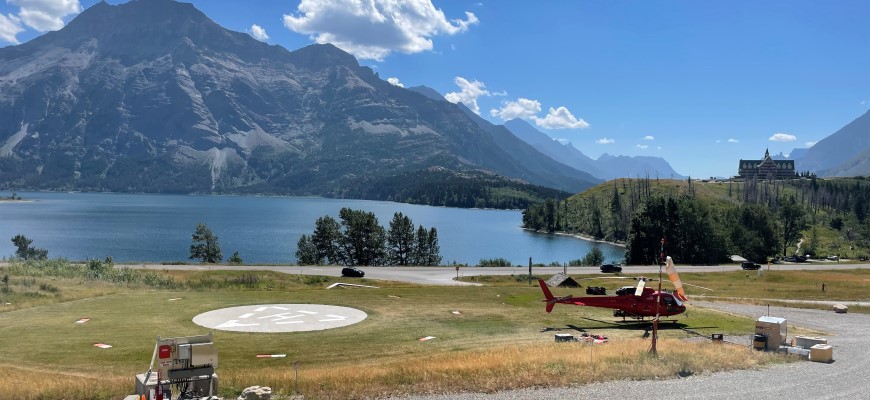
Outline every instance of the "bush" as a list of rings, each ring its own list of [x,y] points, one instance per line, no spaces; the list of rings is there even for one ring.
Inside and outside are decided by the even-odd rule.
[[[481,259],[478,265],[482,267],[508,267],[512,266],[511,262],[504,258],[496,258],[492,259]]]

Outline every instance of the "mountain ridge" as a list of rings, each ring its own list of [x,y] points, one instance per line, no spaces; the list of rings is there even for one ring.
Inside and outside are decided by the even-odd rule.
[[[114,6],[101,2],[84,11],[63,28],[17,46],[0,49],[0,186],[45,189],[201,193],[269,193],[342,197],[370,181],[435,167],[458,171],[493,171],[509,179],[576,193],[597,181],[584,173],[559,164],[532,148],[513,153],[504,140],[477,125],[457,105],[433,100],[380,79],[371,68],[360,66],[354,57],[330,44],[315,44],[293,51],[256,41],[247,34],[226,30],[189,4],[166,0],[138,0]]]

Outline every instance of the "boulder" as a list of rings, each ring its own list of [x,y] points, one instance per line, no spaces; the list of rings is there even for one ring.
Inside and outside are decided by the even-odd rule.
[[[831,308],[837,313],[847,313],[848,309],[849,308],[845,305],[841,304],[836,304]]]
[[[270,387],[252,386],[243,390],[243,391],[237,400],[271,400],[271,392],[272,392]]]

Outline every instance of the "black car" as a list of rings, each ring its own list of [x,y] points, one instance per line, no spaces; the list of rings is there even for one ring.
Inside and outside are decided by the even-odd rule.
[[[617,273],[622,271],[622,267],[611,264],[604,264],[600,266],[600,271],[603,273]]]
[[[345,277],[364,277],[365,273],[361,270],[357,268],[353,267],[346,267],[342,269],[342,276]]]
[[[761,268],[760,264],[746,261],[748,262],[742,262],[741,267],[742,269],[747,270],[757,270]]]

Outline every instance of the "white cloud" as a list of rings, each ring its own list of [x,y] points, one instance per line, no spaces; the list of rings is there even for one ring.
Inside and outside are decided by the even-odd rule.
[[[10,13],[8,16],[0,14],[0,40],[2,40],[13,44],[17,44],[21,43],[17,39],[16,35],[25,29],[20,25],[20,19]]]
[[[534,118],[541,110],[541,105],[539,101],[522,98],[518,98],[517,101],[503,101],[501,109],[490,109],[490,115],[494,117],[499,117],[505,121],[517,118]]]
[[[588,123],[582,119],[577,119],[565,106],[560,106],[558,109],[550,108],[547,116],[543,118],[534,118],[537,125],[547,129],[584,129],[589,127]]]
[[[650,146],[646,145],[637,144],[636,147],[640,149],[646,149]]]
[[[253,24],[250,29],[251,29],[251,36],[258,40],[263,41],[269,40],[269,36],[267,34],[265,29],[260,26],[256,24]]]
[[[809,148],[815,145],[818,142],[811,141],[807,141],[809,142],[805,142],[805,146],[808,148]]]
[[[69,15],[81,12],[82,8],[78,0],[7,0],[7,3],[19,6],[20,10],[18,16],[24,24],[40,32],[51,31],[61,29],[64,25],[63,18]]]
[[[721,140],[718,139],[714,142],[717,143],[721,143]]]
[[[503,90],[499,92],[494,92],[490,94],[493,96],[503,96],[501,97],[507,96],[507,94],[506,90]]]
[[[400,81],[398,78],[394,77],[389,77],[386,81],[395,86],[401,87],[405,87],[404,86]]]
[[[648,135],[643,137],[643,140],[646,140],[651,141],[655,139],[654,136]]]
[[[615,143],[615,140],[614,139],[606,138],[603,138],[596,140],[595,144],[599,144],[603,145],[607,144],[611,144]]]
[[[301,0],[294,15],[283,15],[284,26],[295,32],[308,35],[318,43],[331,43],[353,54],[361,59],[371,59],[380,61],[392,52],[397,51],[410,54],[433,50],[432,37],[441,34],[453,35],[464,32],[479,21],[473,13],[465,12],[465,19],[447,20],[443,12],[435,7],[430,0],[408,0],[404,1],[382,0],[357,1],[353,0]]]
[[[739,141],[739,140],[731,138],[727,139],[728,143],[738,143]]]
[[[784,133],[775,133],[775,134],[771,136],[768,140],[770,141],[785,142],[795,141],[797,139],[796,136],[790,134]]]
[[[458,103],[460,102],[464,104],[477,114],[479,114],[479,107],[476,99],[481,96],[489,96],[490,94],[485,88],[485,86],[482,82],[476,81],[471,82],[461,77],[456,77],[454,81],[461,90],[460,92],[452,92],[445,94],[445,99],[453,103]]]
[[[553,139],[555,140],[561,144],[564,145],[568,145],[572,143],[567,139],[565,138],[556,138],[558,139]]]

